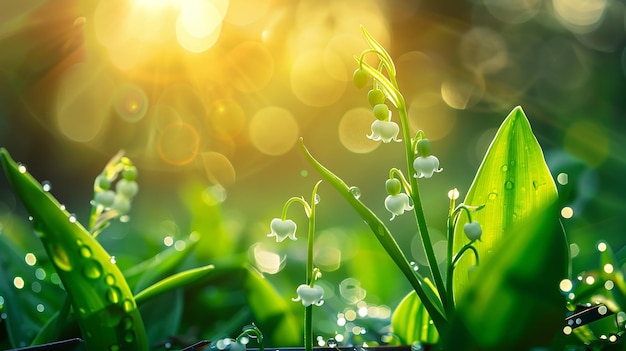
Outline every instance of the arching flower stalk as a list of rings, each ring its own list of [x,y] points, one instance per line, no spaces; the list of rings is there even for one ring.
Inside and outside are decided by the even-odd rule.
[[[450,202],[450,209],[448,219],[448,226],[447,265],[448,269],[447,274],[447,298],[452,309],[454,305],[454,296],[452,286],[455,267],[458,262],[467,251],[471,251],[474,257],[475,263],[473,267],[479,266],[479,257],[478,252],[474,246],[475,241],[480,241],[482,233],[482,228],[479,222],[472,219],[472,213],[481,209],[485,206],[472,207],[461,204],[455,207],[455,202],[459,195],[457,189],[454,189],[449,192]],[[462,212],[466,214],[468,220],[463,227],[464,233],[469,240],[456,254],[453,254],[454,232],[454,228]]]
[[[323,303],[324,289],[315,283],[321,276],[320,270],[314,266],[313,259],[313,253],[315,226],[316,206],[319,201],[319,197],[317,191],[321,181],[318,181],[315,185],[312,192],[310,203],[306,201],[303,197],[292,197],[284,204],[281,218],[275,218],[271,221],[270,226],[271,231],[267,237],[275,237],[277,242],[281,242],[288,238],[292,240],[297,240],[296,235],[297,225],[293,220],[287,219],[287,212],[290,205],[294,203],[300,203],[303,207],[308,218],[307,249],[307,254],[305,278],[305,283],[298,286],[296,290],[297,296],[293,301],[300,301],[305,308],[304,319],[305,330],[304,337],[305,350],[309,351],[313,350],[312,318],[312,306],[319,306]]]

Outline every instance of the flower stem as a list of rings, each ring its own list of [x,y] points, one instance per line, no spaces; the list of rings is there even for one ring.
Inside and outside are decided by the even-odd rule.
[[[316,274],[313,261],[314,245],[315,221],[317,191],[321,181],[318,181],[313,190],[310,204],[307,209],[307,214],[309,218],[308,225],[307,248],[307,256],[305,280],[307,285],[311,286],[316,278]],[[313,311],[313,305],[305,306],[304,323],[304,342],[306,351],[312,351],[313,347],[312,315]]]
[[[400,95],[398,110],[401,122],[406,154],[407,167],[411,188],[410,197],[413,199],[414,211],[419,232],[426,255],[427,261],[432,274],[435,285],[442,300],[444,310],[448,311],[448,300],[445,298],[446,294],[446,288],[444,284],[443,278],[439,269],[432,242],[429,234],[424,212],[419,192],[419,188],[417,180],[414,176],[415,172],[413,165],[413,160],[415,157],[415,151],[412,145],[407,112],[405,102],[403,97]]]

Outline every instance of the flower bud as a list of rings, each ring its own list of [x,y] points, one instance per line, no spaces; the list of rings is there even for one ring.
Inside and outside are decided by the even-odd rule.
[[[423,156],[425,157],[430,155],[431,153],[431,147],[430,142],[428,139],[424,138],[420,139],[417,143],[417,151],[418,155]]]
[[[134,166],[126,166],[122,171],[122,178],[128,181],[132,181],[136,180],[137,176],[137,168]]]
[[[288,238],[292,240],[297,240],[295,235],[297,227],[296,223],[292,220],[288,219],[286,220],[282,220],[279,218],[274,218],[270,224],[271,233],[266,236],[271,237],[275,237],[277,242],[281,242]]]
[[[468,238],[471,241],[480,240],[482,233],[482,229],[478,221],[473,221],[469,223],[465,223],[463,229],[465,234]]]
[[[353,81],[356,87],[358,88],[362,88],[366,86],[369,80],[369,76],[366,71],[363,70],[359,68],[358,68],[354,71],[353,76]]]
[[[401,189],[401,181],[395,178],[392,178],[387,180],[385,184],[386,190],[389,195],[396,195],[400,193]]]
[[[382,103],[378,104],[373,107],[373,113],[376,118],[381,121],[389,121],[391,116],[391,114],[389,108],[386,104]]]
[[[383,104],[385,102],[386,98],[386,97],[383,91],[379,89],[373,89],[368,92],[368,100],[371,106],[373,107],[379,104]]]
[[[118,181],[116,185],[116,189],[117,193],[126,197],[131,200],[138,192],[138,186],[136,182],[134,181],[129,181],[123,178]]]

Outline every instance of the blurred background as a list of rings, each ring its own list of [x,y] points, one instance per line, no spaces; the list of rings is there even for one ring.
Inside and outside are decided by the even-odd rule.
[[[129,223],[117,223],[99,238],[123,267],[129,267],[196,233],[200,239],[190,263],[246,262],[257,268],[287,302],[304,278],[304,232],[299,232],[299,241],[277,245],[268,237],[270,219],[280,216],[283,203],[291,196],[309,196],[319,178],[298,149],[300,136],[314,156],[348,183],[361,188],[361,199],[385,220],[389,215],[383,207],[384,185],[390,167],[405,167],[402,144],[380,144],[365,138],[373,118],[367,104],[366,92],[353,86],[354,57],[367,47],[359,26],[363,25],[386,47],[397,64],[400,86],[408,105],[412,130],[424,129],[444,170],[421,185],[428,218],[437,242],[444,239],[449,189],[458,188],[462,199],[499,124],[516,105],[524,107],[559,187],[575,273],[596,265],[594,243],[606,239],[620,257],[626,241],[623,225],[626,164],[626,4],[617,0],[484,0],[445,2],[426,0],[360,1],[202,0],[0,1],[0,143],[40,181],[50,181],[53,194],[83,221],[88,218],[94,178],[120,148],[138,166],[140,192],[132,206]],[[346,339],[365,335],[371,323],[384,330],[390,311],[410,289],[359,218],[328,185],[321,184],[316,259],[323,272],[328,301],[316,325],[318,336]],[[221,296],[217,287],[204,293],[205,309],[193,312],[215,331],[244,305],[235,294],[237,283],[232,283]],[[0,176],[0,231],[27,225],[27,215],[4,178]],[[409,258],[421,266],[425,262],[412,217],[403,215],[389,224]],[[288,215],[306,228],[304,213],[294,205]],[[254,310],[240,319],[245,324],[254,319]],[[299,314],[301,307],[294,303],[288,306]]]

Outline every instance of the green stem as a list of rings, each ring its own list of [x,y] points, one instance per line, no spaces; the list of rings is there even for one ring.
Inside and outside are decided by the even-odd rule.
[[[419,232],[426,255],[427,261],[432,274],[435,285],[442,299],[444,310],[448,311],[448,300],[443,296],[446,296],[446,288],[440,271],[437,262],[431,238],[430,237],[419,192],[419,188],[417,180],[414,176],[415,172],[413,165],[413,161],[415,157],[415,153],[411,141],[411,137],[409,129],[408,116],[404,100],[401,94],[400,96],[398,110],[401,122],[406,154],[407,167],[411,188],[410,197],[412,198],[414,207],[414,212]]]
[[[314,187],[311,200],[310,206],[307,205],[308,209],[307,213],[309,220],[307,242],[307,252],[306,273],[305,280],[307,285],[312,286],[316,276],[313,259],[314,247],[315,220],[317,191],[321,182],[319,180]],[[304,337],[305,351],[312,351],[313,347],[313,338],[312,323],[313,305],[305,306],[305,315],[304,319],[305,327]]]

